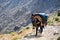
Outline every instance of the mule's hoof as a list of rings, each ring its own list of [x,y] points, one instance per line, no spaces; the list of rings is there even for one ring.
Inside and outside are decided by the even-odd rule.
[[[42,31],[40,29],[39,32],[40,33],[42,34]]]

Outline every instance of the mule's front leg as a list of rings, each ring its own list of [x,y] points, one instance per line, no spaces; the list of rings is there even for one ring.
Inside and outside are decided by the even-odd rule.
[[[34,36],[37,36],[38,32],[38,27],[36,27],[36,35]]]

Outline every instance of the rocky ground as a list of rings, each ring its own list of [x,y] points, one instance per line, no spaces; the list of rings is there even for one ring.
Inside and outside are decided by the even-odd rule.
[[[29,34],[28,35],[30,36],[25,37],[25,39],[23,40],[57,40],[58,37],[60,37],[60,26],[47,26],[44,28],[44,30],[41,36],[40,34],[36,37],[35,38],[34,33],[33,35]]]
[[[28,28],[24,28],[21,32],[17,33],[13,32],[9,34],[1,34],[0,36],[0,40],[57,40],[60,36],[60,26],[48,26],[48,25],[45,27],[43,32],[42,35],[38,32],[38,36],[36,38],[35,35],[35,30],[32,30],[32,25],[30,24],[26,27]]]

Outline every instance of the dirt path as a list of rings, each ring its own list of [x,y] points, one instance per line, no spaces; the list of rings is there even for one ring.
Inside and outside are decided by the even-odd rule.
[[[14,32],[15,33],[7,34],[1,34],[0,36],[0,40],[57,40],[58,37],[60,37],[60,26],[46,26],[43,31],[42,36],[38,31],[38,35],[39,36],[35,37],[35,30],[32,30],[32,25],[30,23],[27,27],[26,25],[27,28],[24,28],[19,34]]]
[[[60,37],[60,26],[47,26],[43,29],[45,30],[43,32],[41,37],[40,32],[37,37],[33,36],[35,35],[33,34],[34,35],[28,34],[30,36],[25,37],[24,40],[57,40],[58,37]]]

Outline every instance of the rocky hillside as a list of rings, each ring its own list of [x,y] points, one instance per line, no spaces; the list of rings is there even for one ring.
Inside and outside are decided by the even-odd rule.
[[[60,0],[0,0],[0,33],[7,33],[11,31],[15,31],[22,28],[24,26],[25,26],[30,23],[30,17],[31,13],[36,13],[43,12],[50,13],[60,8]]]
[[[60,16],[57,15],[59,15],[58,12],[59,11],[54,11],[56,12],[53,12],[51,16],[48,17],[48,22],[47,20],[49,26],[50,25],[55,25],[56,27],[56,25],[60,26]]]

